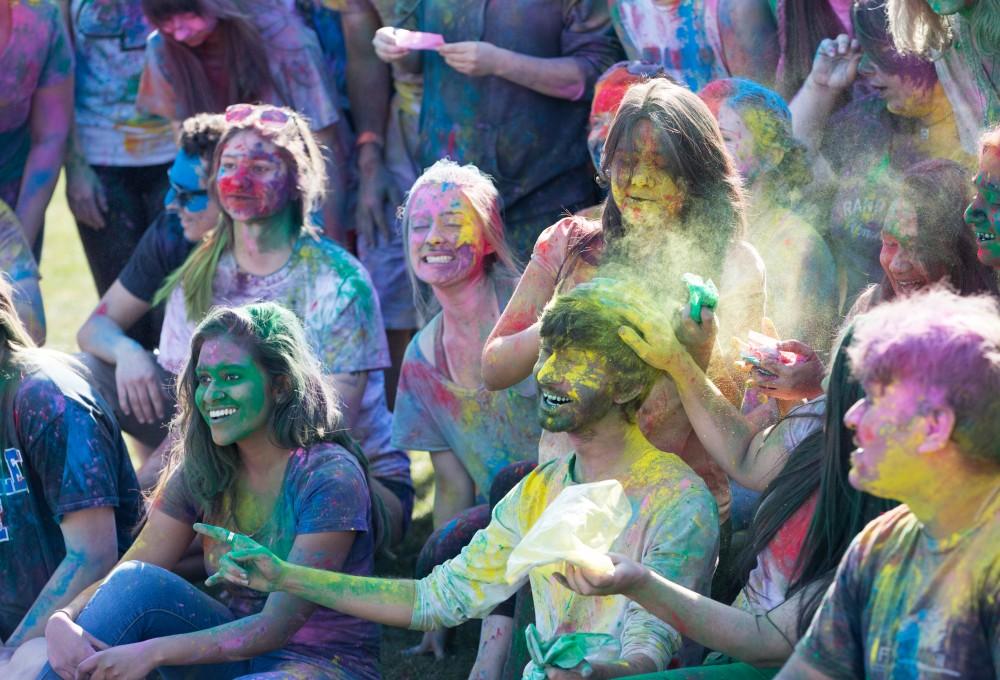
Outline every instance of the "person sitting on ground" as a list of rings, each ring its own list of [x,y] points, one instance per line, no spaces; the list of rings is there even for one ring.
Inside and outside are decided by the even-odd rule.
[[[535,415],[537,400],[533,378],[502,391],[487,391],[481,380],[482,347],[516,285],[518,269],[504,234],[500,197],[492,181],[473,166],[441,160],[425,172],[411,188],[402,213],[409,276],[420,295],[415,306],[430,320],[411,342],[404,359],[393,419],[392,445],[402,450],[429,451],[434,471],[433,527],[438,531],[459,514],[479,507],[463,518],[461,531],[448,531],[430,539],[421,553],[452,558],[476,531],[485,527],[490,515],[481,511],[497,475],[513,463],[537,460],[541,430]],[[444,653],[443,635],[429,633],[414,651],[431,651],[440,659]]]
[[[708,587],[718,550],[718,517],[714,501],[703,481],[676,456],[656,450],[637,428],[636,413],[658,372],[639,360],[617,336],[624,319],[605,304],[605,286],[596,282],[580,286],[554,300],[547,308],[538,333],[543,346],[534,371],[539,388],[538,417],[543,429],[567,432],[575,450],[565,457],[541,465],[520,482],[496,506],[490,526],[478,533],[460,555],[438,567],[422,581],[363,579],[288,564],[247,536],[231,536],[225,529],[197,526],[203,534],[229,543],[234,550],[222,559],[210,582],[225,580],[263,591],[284,590],[341,611],[395,626],[422,629],[454,625],[485,614],[530,580],[540,638],[549,642],[573,632],[608,634],[620,643],[620,653],[607,651],[590,661],[594,677],[616,677],[665,669],[681,650],[681,634],[621,597],[580,598],[553,581],[546,570],[535,569],[510,584],[503,577],[511,552],[559,493],[580,483],[618,480],[632,512],[624,529],[613,543],[613,549],[644,563],[667,578],[674,579],[701,593]],[[580,677],[578,669],[567,672],[567,677]]]
[[[793,138],[791,112],[780,95],[749,80],[736,78],[712,81],[699,94],[716,116],[727,148],[734,159],[748,192],[748,239],[762,256],[767,274],[767,302],[765,313],[783,337],[797,338],[815,347],[829,347],[836,327],[837,278],[836,267],[828,246],[810,221],[814,216],[806,193],[813,180],[804,145]]]
[[[131,543],[132,532],[140,518],[142,503],[138,484],[112,410],[88,383],[84,368],[68,356],[54,351],[37,349],[27,335],[14,309],[11,286],[0,276],[0,495],[0,571],[5,575],[0,586],[0,659],[5,659],[21,644],[43,635],[46,620],[107,571]]]
[[[995,269],[1000,269],[1000,210],[1000,127],[994,127],[980,140],[978,171],[974,179],[975,194],[965,213],[965,221],[974,230],[978,246],[977,256],[980,262]]]
[[[905,503],[868,524],[843,556],[835,578],[807,632],[778,678],[884,678],[995,677],[1000,670],[1000,605],[996,595],[1000,587],[1000,458],[996,444],[1000,398],[1000,307],[994,297],[963,297],[939,288],[882,305],[859,320],[849,353],[853,372],[868,394],[844,417],[857,445],[851,457],[850,484],[861,491]]]
[[[176,436],[170,465],[165,469],[144,526],[130,549],[107,577],[95,582],[47,621],[46,636],[50,664],[39,677],[113,677],[142,679],[158,668],[166,678],[210,677],[224,680],[253,674],[274,674],[326,679],[350,677],[377,680],[378,630],[373,624],[282,594],[265,597],[244,588],[227,586],[207,594],[170,571],[195,537],[191,523],[204,520],[220,524],[228,531],[249,533],[290,562],[360,576],[370,575],[381,530],[367,478],[367,461],[344,429],[315,357],[310,353],[303,327],[292,312],[272,302],[237,308],[216,308],[201,322],[192,339],[190,358],[177,382],[178,412],[171,426]],[[205,570],[214,571],[228,545],[204,539]]]
[[[144,460],[163,440],[174,406],[166,372],[157,365],[155,355],[126,334],[131,326],[148,313],[156,314],[155,333],[159,335],[162,309],[152,310],[152,301],[168,276],[182,264],[192,249],[219,221],[219,207],[208,195],[208,177],[215,149],[225,125],[221,115],[201,114],[183,121],[179,142],[180,148],[168,174],[170,184],[164,210],[145,233],[122,271],[77,333],[77,342],[83,352],[79,358],[88,367],[105,399],[116,407],[115,412],[122,429],[136,439],[143,451],[140,457]],[[158,470],[139,470],[143,488],[150,488],[155,481]]]
[[[13,304],[24,327],[34,342],[39,345],[45,344],[46,328],[44,309],[39,282],[40,276],[38,267],[16,214],[7,204],[0,200],[0,273],[13,287]]]
[[[407,454],[391,446],[391,417],[386,406],[383,371],[390,363],[379,306],[368,274],[355,258],[334,242],[319,235],[312,218],[325,190],[324,162],[314,137],[304,120],[292,110],[265,105],[238,104],[226,109],[226,128],[218,144],[209,177],[210,192],[222,210],[220,223],[192,252],[181,268],[171,275],[153,300],[167,299],[158,357],[159,366],[177,376],[185,363],[195,326],[214,305],[234,306],[263,300],[278,302],[294,312],[304,324],[308,341],[342,403],[344,422],[371,462],[373,491],[382,497],[395,543],[400,540],[409,523],[414,495]],[[149,465],[160,465],[159,455],[152,457]]]

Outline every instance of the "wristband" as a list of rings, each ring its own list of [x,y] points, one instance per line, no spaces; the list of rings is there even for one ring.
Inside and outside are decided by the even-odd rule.
[[[358,136],[355,142],[355,146],[359,148],[367,144],[375,144],[381,148],[385,146],[384,141],[380,135],[372,131],[365,131]]]

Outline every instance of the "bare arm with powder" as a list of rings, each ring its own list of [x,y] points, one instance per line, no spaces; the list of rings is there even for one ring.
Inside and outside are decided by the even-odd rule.
[[[344,222],[347,193],[347,174],[348,153],[343,144],[343,139],[339,127],[346,124],[343,119],[314,133],[317,142],[322,146],[327,175],[326,192],[324,201],[321,207],[326,235],[343,244],[347,228]]]
[[[777,666],[783,663],[793,651],[801,593],[786,601],[765,615],[758,615],[720,603],[671,581],[645,566],[618,555],[611,555],[616,568],[611,575],[597,574],[567,564],[564,574],[557,576],[567,587],[581,594],[595,596],[614,594],[623,594],[675,629],[684,630],[685,636],[700,644],[746,663],[758,666]]]
[[[646,363],[668,373],[673,380],[688,418],[696,434],[708,452],[730,477],[746,487],[762,491],[784,465],[788,452],[780,442],[782,437],[768,437],[769,430],[761,430],[725,397],[698,362],[678,339],[674,327],[676,323],[694,324],[686,314],[680,314],[673,320],[654,313],[640,313],[633,308],[623,307],[622,314],[643,336],[626,326],[619,330],[621,337]],[[702,309],[702,324],[714,324],[714,315],[710,310]]]
[[[80,674],[94,673],[116,678],[125,671],[134,673],[136,667],[150,671],[158,667],[216,663],[256,657],[284,646],[311,616],[316,605],[286,593],[273,593],[268,597],[263,610],[223,625],[196,632],[152,639],[99,651],[79,665]],[[289,561],[321,569],[340,569],[355,538],[355,532],[325,532],[298,535],[289,554]],[[210,586],[219,579],[212,577],[207,582]]]

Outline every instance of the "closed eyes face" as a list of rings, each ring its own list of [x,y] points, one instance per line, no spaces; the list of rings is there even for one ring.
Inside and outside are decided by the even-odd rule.
[[[662,229],[674,222],[683,208],[686,196],[684,189],[669,172],[667,162],[660,150],[651,121],[643,120],[635,126],[633,150],[617,149],[610,165],[611,193],[627,227]]]
[[[234,220],[244,222],[266,219],[281,211],[290,201],[293,191],[293,177],[277,146],[252,130],[241,130],[228,139],[221,154],[216,183],[221,206]]]
[[[218,24],[218,19],[214,17],[205,17],[193,12],[184,12],[172,16],[157,27],[160,31],[174,40],[190,47],[199,47],[212,34]]]
[[[432,286],[442,287],[469,280],[483,274],[486,255],[495,252],[485,236],[480,217],[460,187],[450,183],[428,183],[420,186],[409,200],[407,237],[410,263],[417,278]]]
[[[210,429],[214,443],[219,446],[232,445],[267,428],[273,404],[269,377],[247,349],[227,336],[206,339],[199,353],[195,375],[197,382],[194,398],[196,407]]]

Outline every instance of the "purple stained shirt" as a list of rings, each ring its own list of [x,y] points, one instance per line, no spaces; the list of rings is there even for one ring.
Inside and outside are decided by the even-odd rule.
[[[294,312],[303,323],[307,341],[327,375],[367,371],[368,378],[359,413],[351,432],[371,462],[371,474],[378,478],[410,484],[409,459],[406,454],[393,448],[390,442],[391,417],[385,401],[383,369],[389,367],[390,361],[380,308],[369,276],[361,264],[343,248],[323,237],[316,239],[304,235],[297,240],[287,263],[274,273],[264,276],[251,275],[240,270],[231,251],[224,252],[219,261],[213,285],[213,305],[237,306],[262,301],[276,302]],[[191,337],[199,320],[188,320],[182,289],[179,285],[167,301],[159,348],[159,363],[174,375],[181,372],[188,357]]]
[[[372,576],[374,562],[370,492],[359,464],[352,454],[335,443],[319,443],[291,453],[271,516],[251,537],[283,559],[287,558],[297,536],[303,534],[354,531],[357,535],[338,572],[359,576]],[[350,677],[378,680],[379,629],[376,624],[318,606],[307,621],[292,637],[282,650],[300,654],[331,671],[349,671]],[[154,509],[185,523],[204,522],[241,532],[230,512],[224,512],[206,517],[187,491],[181,467],[154,502]],[[226,582],[214,595],[238,617],[246,617],[262,610],[269,595]],[[205,567],[209,575],[217,571],[219,559],[230,548],[205,538]]]

